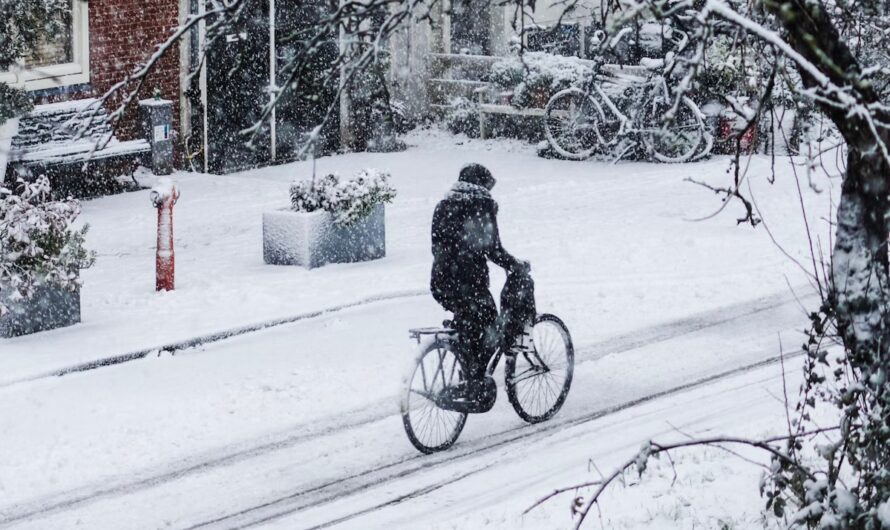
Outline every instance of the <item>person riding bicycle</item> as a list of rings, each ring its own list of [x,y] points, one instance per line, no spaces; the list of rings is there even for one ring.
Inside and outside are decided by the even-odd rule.
[[[514,257],[503,248],[499,235],[497,220],[498,206],[490,192],[496,182],[490,171],[482,165],[473,163],[462,167],[457,182],[435,208],[432,224],[432,252],[434,257],[431,275],[431,289],[434,299],[447,310],[454,314],[453,325],[459,335],[462,350],[461,357],[465,365],[466,384],[457,391],[460,395],[454,398],[472,400],[489,398],[493,385],[487,384],[485,374],[487,364],[498,345],[497,307],[489,290],[489,260],[511,273],[520,273],[527,276],[529,264]]]

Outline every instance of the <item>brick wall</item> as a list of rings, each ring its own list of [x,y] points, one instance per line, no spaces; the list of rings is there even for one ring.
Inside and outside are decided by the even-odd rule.
[[[90,50],[90,62],[92,95],[101,95],[116,83],[122,80],[153,53],[156,45],[164,41],[178,24],[179,0],[89,0]],[[143,86],[139,99],[151,97],[155,87],[160,88],[162,97],[173,101],[174,131],[179,131],[179,50],[178,45],[168,51]],[[139,134],[139,116],[138,107],[128,111],[121,123],[117,135],[128,140]]]
[[[138,65],[143,63],[155,50],[155,46],[164,41],[178,24],[179,0],[89,0],[90,83],[47,90],[39,90],[34,93],[35,103],[42,104],[101,96],[116,83],[122,81]],[[155,87],[160,88],[162,97],[173,101],[173,129],[176,134],[179,130],[180,83],[179,78],[179,44],[170,48],[143,85],[137,100],[152,97]],[[141,136],[139,107],[134,103],[120,120],[115,135],[121,139],[132,139]],[[175,157],[181,156],[179,142],[174,138]],[[117,100],[106,104],[108,112],[116,108]]]

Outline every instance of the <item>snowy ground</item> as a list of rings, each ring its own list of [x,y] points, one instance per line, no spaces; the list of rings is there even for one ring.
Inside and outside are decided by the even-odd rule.
[[[339,521],[351,528],[474,528],[489,520],[504,528],[512,528],[523,508],[552,488],[585,480],[589,457],[606,471],[651,436],[675,436],[674,427],[691,432],[715,430],[754,435],[781,428],[781,369],[776,363],[745,370],[777,354],[776,332],[794,344],[801,339],[795,332],[803,318],[796,301],[770,298],[597,343],[577,344],[576,378],[569,399],[557,418],[537,426],[524,425],[501,394],[493,412],[473,417],[453,450],[429,457],[419,456],[403,434],[395,404],[404,360],[393,354],[406,342],[397,326],[435,309],[420,299],[410,304],[391,302],[250,335],[172,357],[156,358],[38,382],[2,391],[0,417],[16,418],[15,427],[0,434],[0,445],[9,450],[3,465],[0,525],[18,528],[237,528],[268,525],[278,528],[310,528]],[[742,512],[711,506],[710,513],[739,518],[757,512],[756,481],[742,472],[725,487],[731,492],[744,489]],[[530,518],[558,529],[568,523],[564,502],[545,507]],[[796,389],[800,363],[789,359],[790,386]],[[688,513],[674,527],[688,529]],[[682,491],[691,497],[698,486],[692,483]],[[715,382],[683,391],[688,386],[711,379]],[[356,349],[355,335],[370,337]]]
[[[371,263],[330,266],[311,271],[262,264],[261,211],[286,206],[288,181],[308,175],[309,164],[295,164],[230,176],[177,175],[183,192],[176,211],[177,291],[153,293],[154,213],[145,191],[86,202],[83,217],[93,226],[88,243],[100,253],[97,265],[85,273],[83,325],[0,342],[0,487],[0,528],[230,528],[259,525],[287,528],[339,525],[352,528],[565,528],[571,521],[566,501],[556,501],[522,518],[520,511],[551,488],[586,479],[590,457],[603,470],[626,458],[646,437],[715,430],[754,435],[781,429],[781,374],[777,364],[727,374],[778,355],[780,341],[793,351],[814,298],[799,267],[772,243],[765,230],[735,226],[736,210],[697,223],[721,205],[715,195],[682,180],[687,177],[725,184],[726,158],[685,165],[576,163],[539,159],[518,143],[463,141],[427,132],[410,138],[416,146],[404,153],[347,155],[318,160],[319,171],[337,170],[345,174],[369,166],[391,171],[400,196],[387,209],[387,258]],[[563,411],[553,421],[531,428],[521,423],[503,397],[487,416],[471,418],[458,446],[443,455],[419,457],[404,437],[394,403],[411,345],[404,331],[411,326],[437,324],[444,315],[425,293],[430,263],[428,230],[433,207],[465,162],[488,164],[498,180],[501,232],[507,249],[532,262],[540,309],[561,315],[572,331],[578,353],[575,385]],[[756,494],[756,474],[711,452],[681,462],[689,479],[670,491],[654,482],[613,498],[616,509],[605,528],[713,528],[720,516],[732,517],[731,528],[755,528],[760,502]],[[382,295],[401,295],[194,349],[58,378],[27,379],[75,364],[234,327],[347,304]],[[754,159],[750,182],[771,233],[786,254],[810,263],[796,182],[783,164],[775,185],[767,182],[768,159]],[[822,179],[820,195],[803,183],[801,194],[813,230],[826,234],[832,184]],[[713,476],[733,478],[719,487],[703,487]],[[667,396],[635,406],[637,401],[667,392]],[[798,364],[789,360],[793,389]],[[679,390],[719,375],[711,384]]]

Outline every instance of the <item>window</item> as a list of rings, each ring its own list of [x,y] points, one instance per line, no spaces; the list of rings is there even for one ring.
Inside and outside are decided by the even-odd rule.
[[[65,31],[46,35],[31,55],[20,60],[18,66],[6,72],[0,72],[0,82],[23,87],[28,90],[36,90],[89,82],[89,36],[88,3],[82,0],[71,0],[71,13],[58,13]]]

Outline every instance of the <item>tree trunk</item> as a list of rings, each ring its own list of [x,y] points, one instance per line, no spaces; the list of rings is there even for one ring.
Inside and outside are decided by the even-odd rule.
[[[884,129],[877,138],[866,119],[845,106],[817,100],[817,106],[836,126],[846,141],[848,151],[847,164],[837,216],[836,240],[832,255],[831,276],[837,325],[849,353],[864,361],[871,355],[883,355],[879,348],[887,349],[888,334],[884,312],[887,306],[888,278],[888,192],[890,188],[890,170],[879,146],[882,141],[890,149],[890,139]],[[836,86],[849,87],[855,103],[863,108],[878,101],[878,96],[869,83],[864,82],[860,66],[821,5],[803,0],[766,0],[765,5],[781,22],[786,32],[785,39],[799,53],[810,62]],[[819,89],[818,84],[805,69],[797,67],[804,85],[811,89]],[[888,116],[877,116],[883,122]]]
[[[864,154],[853,146],[848,146],[847,169],[837,214],[836,240],[832,256],[832,279],[836,301],[836,312],[838,328],[850,352],[858,356],[878,353],[876,348],[887,344],[888,334],[884,312],[888,276],[887,221],[888,210],[886,166],[875,141],[873,148]]]

